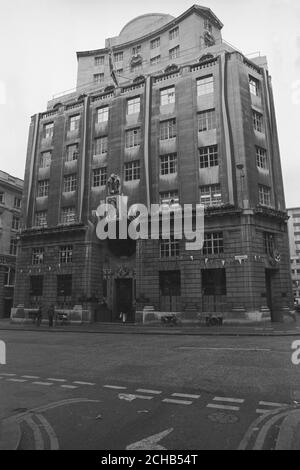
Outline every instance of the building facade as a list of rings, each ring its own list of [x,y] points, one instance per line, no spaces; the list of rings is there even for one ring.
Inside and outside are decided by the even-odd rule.
[[[283,309],[291,306],[292,298],[286,213],[271,80],[265,58],[260,56],[250,60],[223,40],[221,34],[222,24],[210,9],[194,5],[177,18],[160,14],[149,14],[134,19],[125,26],[118,37],[106,39],[105,48],[78,53],[77,91],[50,99],[46,111],[33,116],[30,124],[23,204],[24,222],[17,271],[17,287],[14,304],[29,308],[41,302],[75,310],[82,308],[92,311],[96,320],[117,320],[123,310],[131,320],[140,319],[139,312],[147,305],[161,312],[180,312],[183,318],[194,318],[206,312],[222,312],[225,318],[243,321],[259,320],[267,316],[280,321]],[[169,239],[129,240],[99,240],[96,234],[97,219],[95,212],[100,202],[117,195],[128,196],[128,206],[140,202],[148,207],[152,204],[191,204],[202,203],[205,207],[205,241],[202,251],[187,251],[184,240]]]
[[[290,254],[291,270],[293,287],[293,291],[294,299],[298,299],[300,303],[300,207],[298,208],[294,208],[288,209],[289,220],[288,223],[288,228],[290,248]]]
[[[11,309],[13,305],[13,297],[15,278],[16,259],[17,251],[18,235],[20,227],[21,206],[23,183],[21,179],[12,176],[5,172],[0,171],[0,318],[10,317]]]

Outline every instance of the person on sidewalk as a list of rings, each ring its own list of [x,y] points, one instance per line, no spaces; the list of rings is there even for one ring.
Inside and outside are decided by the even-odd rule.
[[[41,324],[42,318],[42,308],[40,305],[36,314],[36,325],[38,328]]]
[[[53,322],[55,314],[55,311],[54,304],[50,304],[49,308],[48,309],[48,313],[49,327],[53,327]]]

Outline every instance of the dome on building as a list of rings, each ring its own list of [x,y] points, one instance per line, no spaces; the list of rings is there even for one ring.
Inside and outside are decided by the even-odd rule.
[[[134,40],[145,35],[154,31],[168,23],[172,21],[175,18],[172,16],[167,14],[157,13],[151,13],[136,17],[125,25],[121,31],[119,35],[119,41],[124,42]]]

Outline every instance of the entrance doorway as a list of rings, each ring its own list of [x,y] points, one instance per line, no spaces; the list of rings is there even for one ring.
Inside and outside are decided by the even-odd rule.
[[[13,299],[11,298],[4,298],[4,318],[10,318],[11,310],[11,309],[13,306]]]
[[[212,312],[210,313],[223,312],[226,308],[226,272],[224,268],[219,269],[206,269],[202,270],[202,312]]]
[[[126,321],[134,321],[133,307],[132,303],[133,303],[133,278],[127,278],[123,279],[115,279],[116,297],[116,307],[115,311],[116,313],[115,320],[119,320],[121,312],[126,313]]]
[[[160,271],[159,274],[160,300],[160,310],[164,312],[173,312],[180,311],[181,305],[181,275],[180,270],[175,270],[173,271]]]

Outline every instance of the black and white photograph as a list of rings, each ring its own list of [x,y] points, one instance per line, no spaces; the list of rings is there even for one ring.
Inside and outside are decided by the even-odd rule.
[[[187,0],[144,1],[132,0],[0,0],[0,427],[0,451],[20,451],[89,451],[94,465],[135,468],[147,465],[200,465],[204,450],[300,450],[300,3],[296,0],[202,0],[200,4]]]

